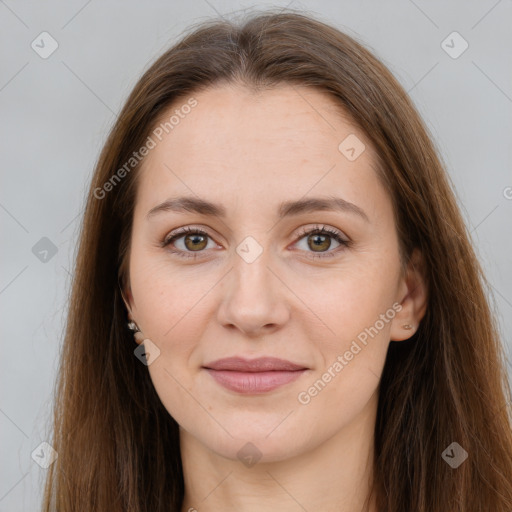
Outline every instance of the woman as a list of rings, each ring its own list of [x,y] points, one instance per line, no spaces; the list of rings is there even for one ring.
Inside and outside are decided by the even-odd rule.
[[[63,511],[324,510],[385,512],[512,511],[512,438],[509,414],[510,393],[496,323],[486,299],[486,284],[445,172],[426,129],[406,93],[383,64],[352,38],[310,17],[291,11],[261,13],[240,25],[214,20],[198,27],[160,57],[136,84],[104,146],[91,184],[77,258],[55,409],[53,446],[59,456],[49,470],[44,509]]]

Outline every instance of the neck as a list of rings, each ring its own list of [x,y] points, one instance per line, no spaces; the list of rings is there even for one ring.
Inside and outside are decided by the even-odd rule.
[[[258,463],[247,468],[240,461],[226,458],[209,449],[186,431],[179,429],[185,488],[185,494],[181,512],[204,512],[240,510],[251,512],[278,510],[282,512],[303,510],[308,511],[318,510],[344,512],[376,512],[374,499],[367,503],[373,472],[374,434],[377,404],[377,393],[353,421],[322,444],[291,458],[272,462]],[[332,409],[328,414],[336,413]]]

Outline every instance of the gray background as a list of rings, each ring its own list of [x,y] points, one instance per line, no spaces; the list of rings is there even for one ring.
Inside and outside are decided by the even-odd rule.
[[[89,1],[47,2],[0,0],[0,139],[2,143],[0,205],[2,256],[0,280],[0,305],[2,309],[2,339],[0,425],[1,433],[0,512],[38,510],[45,471],[30,458],[34,449],[48,437],[53,392],[78,229],[87,187],[100,149],[120,107],[144,69],[193,22],[239,10],[277,6],[305,9],[363,41],[391,70],[409,92],[432,133],[454,185],[477,252],[493,288],[498,316],[508,357],[512,352],[512,280],[510,219],[512,215],[511,135],[512,131],[511,0],[451,1],[293,1],[256,4],[223,0],[181,0],[173,2]],[[49,32],[60,46],[45,60],[30,47],[43,30]],[[470,44],[458,58],[451,58],[441,44],[455,30]],[[44,263],[32,250],[43,236],[51,240],[58,252]],[[458,51],[461,41],[448,41]]]

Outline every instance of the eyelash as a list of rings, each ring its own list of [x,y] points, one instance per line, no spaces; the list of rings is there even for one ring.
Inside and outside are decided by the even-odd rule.
[[[308,258],[316,259],[327,258],[337,255],[339,251],[351,246],[351,241],[343,239],[339,232],[325,227],[316,226],[313,228],[303,228],[299,235],[298,241],[305,237],[306,235],[317,234],[328,235],[335,239],[341,246],[332,251],[321,253],[316,253],[312,252]],[[186,227],[167,238],[161,243],[161,247],[166,247],[176,240],[188,234],[196,234],[210,238],[210,235],[205,231],[199,228]],[[169,249],[171,252],[179,257],[196,259],[201,251],[194,252]]]

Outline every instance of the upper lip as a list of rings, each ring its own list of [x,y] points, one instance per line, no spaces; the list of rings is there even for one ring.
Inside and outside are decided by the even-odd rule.
[[[283,371],[294,371],[306,369],[303,365],[297,364],[287,360],[271,357],[262,357],[254,359],[246,359],[239,357],[228,357],[205,364],[204,367],[215,370],[227,370],[245,372]]]

